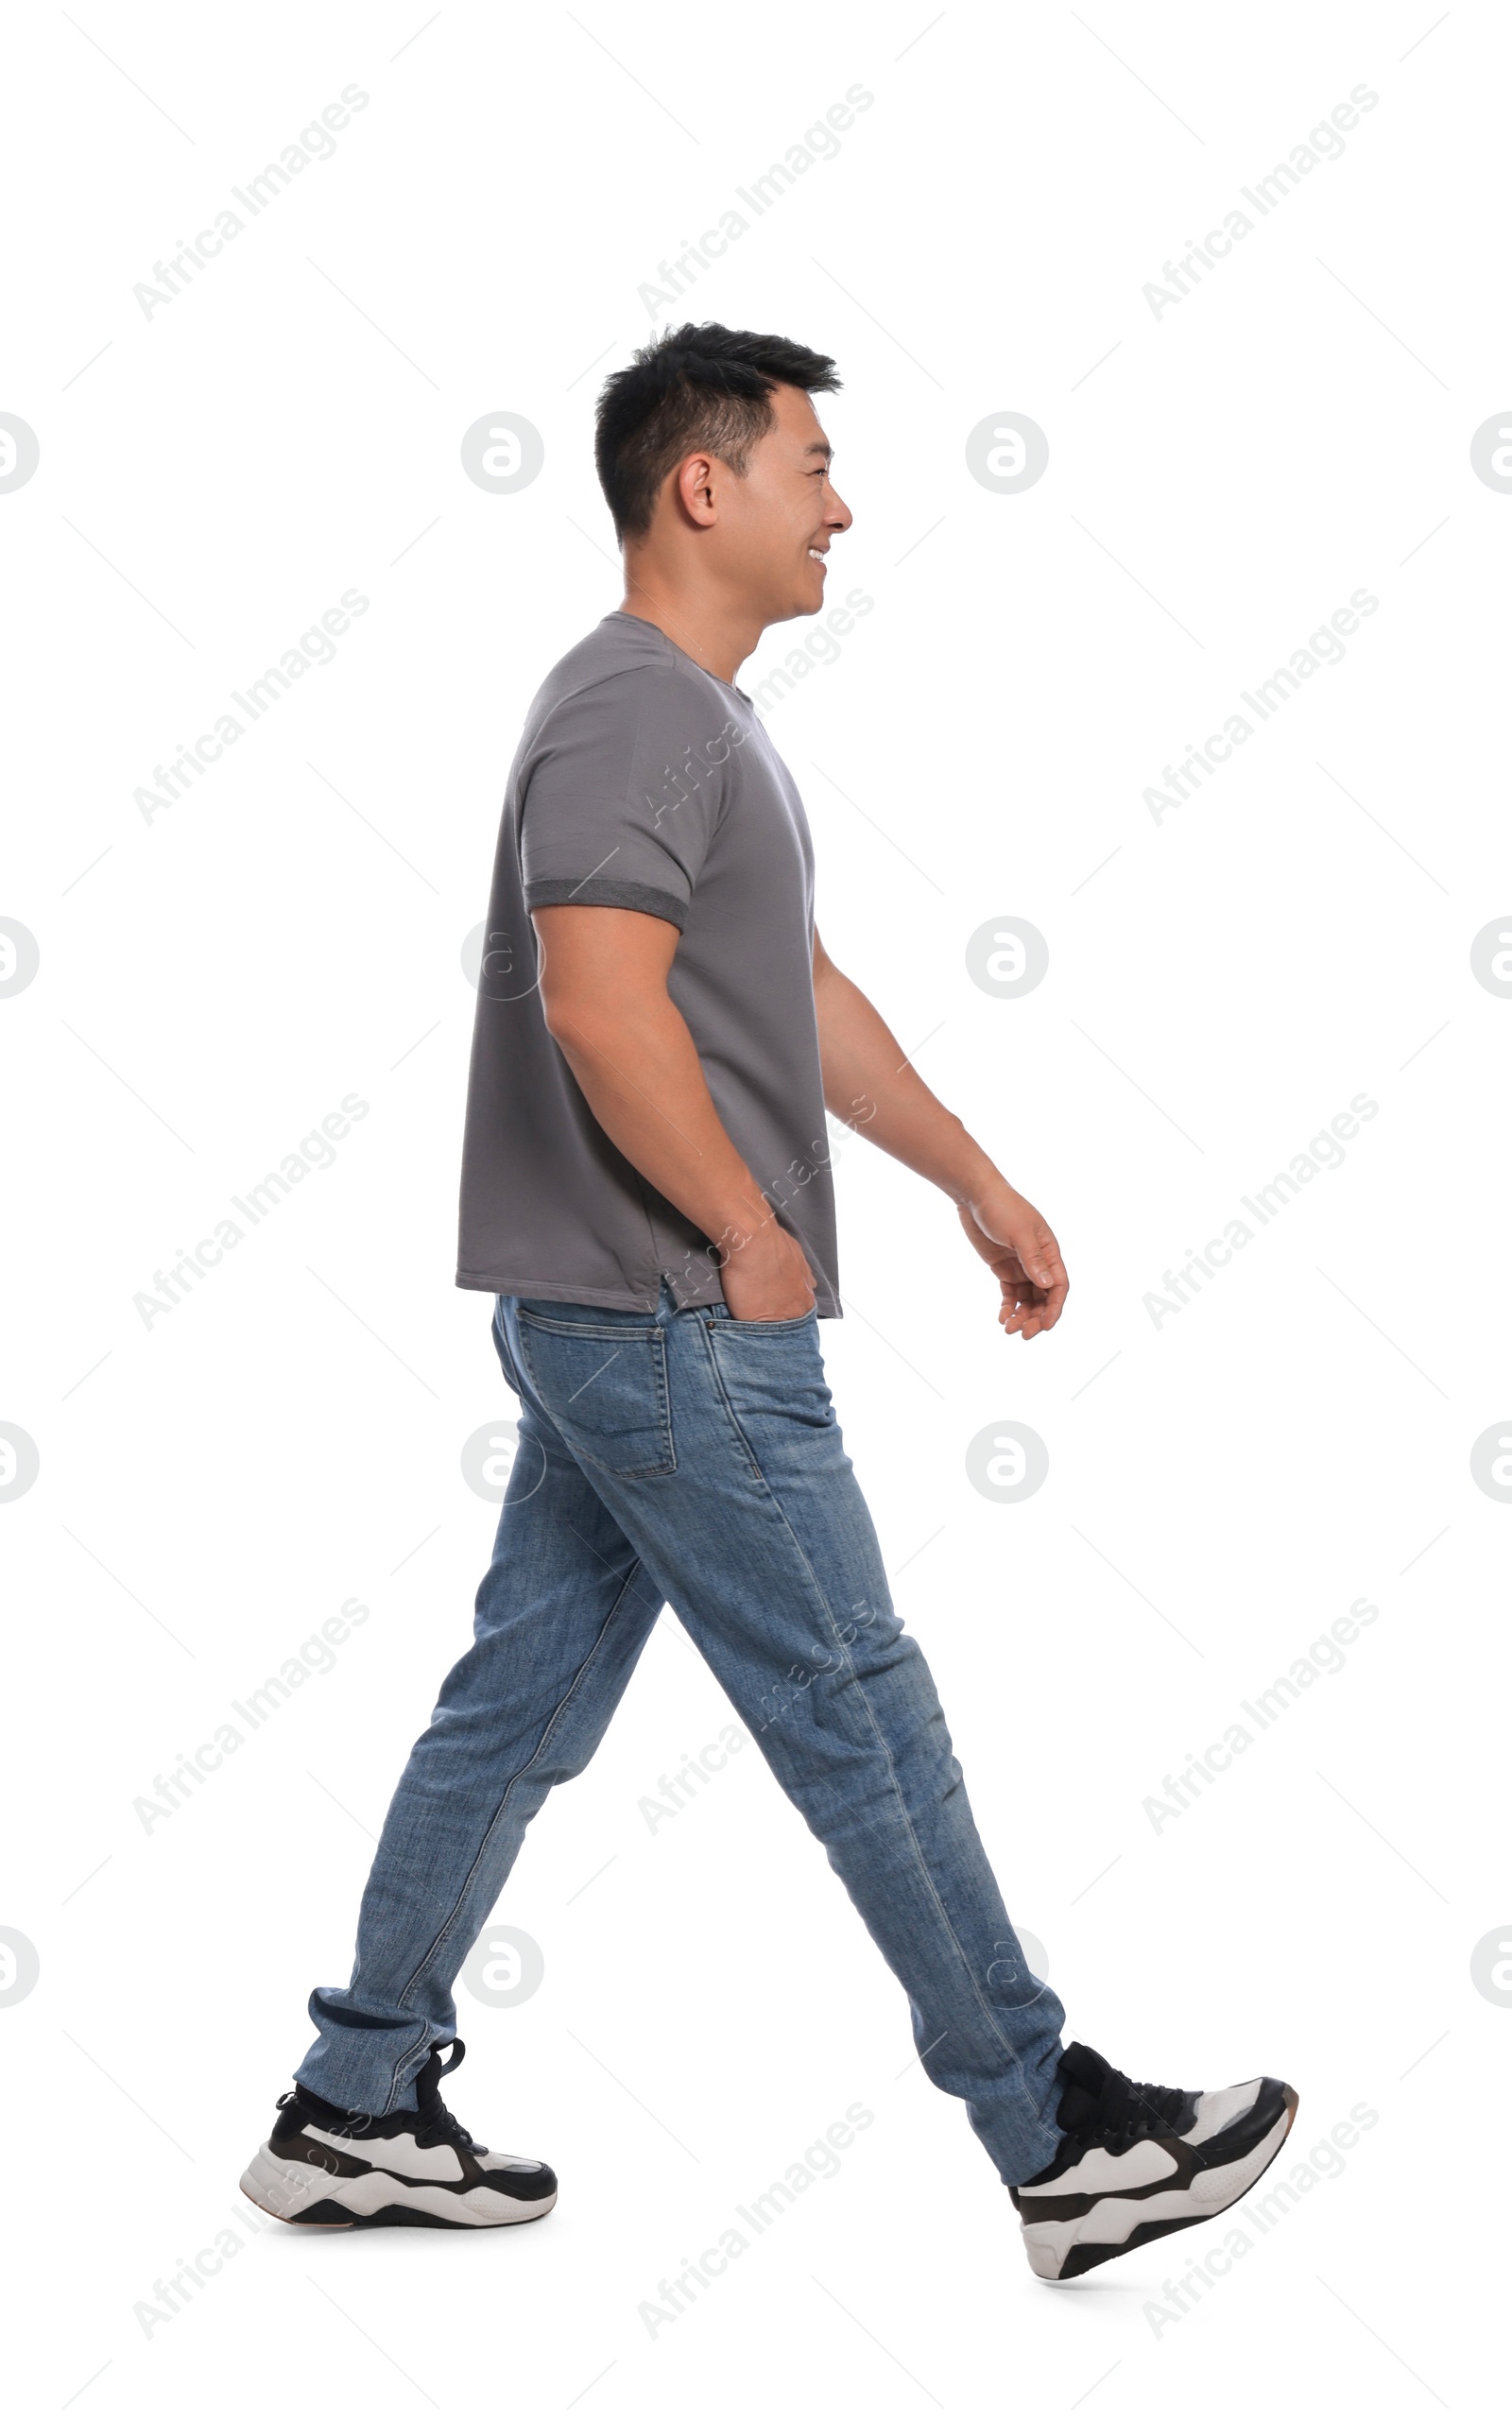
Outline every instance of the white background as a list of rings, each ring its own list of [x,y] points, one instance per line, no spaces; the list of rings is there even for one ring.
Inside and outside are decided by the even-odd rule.
[[[1510,906],[1503,734],[1508,500],[1471,470],[1471,434],[1509,404],[1504,283],[1506,19],[1492,6],[978,7],[766,10],[264,6],[233,11],[19,7],[8,33],[5,409],[37,431],[40,469],[1,501],[10,834],[0,909],[37,937],[36,980],[4,1001],[10,1253],[0,1416],[36,1441],[40,1476],[0,1510],[12,1623],[3,1922],[36,1945],[40,1982],[0,2012],[21,2337],[26,2412],[816,2412],[845,2396],[877,2414],[1461,2410],[1495,2385],[1489,2332],[1508,2010],[1471,1983],[1472,1949],[1511,1916],[1503,1832],[1507,1510],[1472,1481],[1471,1444],[1506,1415],[1505,1001],[1471,974],[1471,939]],[[1008,2199],[963,2118],[913,2066],[904,2003],[814,1842],[751,1750],[654,1834],[638,1803],[730,1715],[669,1614],[597,1760],[535,1824],[498,1913],[541,1946],[545,1982],[517,2008],[460,1999],[470,2059],[452,2100],[478,2136],[558,2165],[562,2200],[545,2225],[491,2236],[256,2234],[235,2182],[308,2040],[308,1990],[347,1977],[357,1898],[392,1783],[468,1629],[496,1517],[461,1478],[463,1441],[508,1411],[481,1296],[453,1287],[456,1177],[472,1007],[462,943],[483,917],[504,773],[539,679],[620,593],[590,445],[599,379],[683,313],[787,334],[837,356],[846,387],[821,406],[854,521],[831,578],[875,608],[768,718],[815,824],[825,942],[1061,1239],[1074,1291],[1054,1338],[1007,1346],[948,1203],[855,1141],[839,1155],[845,1318],[823,1332],[839,1413],[1015,1918],[1042,1945],[1071,2028],[1137,2076],[1200,2086],[1277,2070],[1302,2094],[1284,2177],[1362,2103],[1376,2122],[1181,2315],[1163,2292],[1223,2231],[1181,2235],[1057,2293],[1029,2277]],[[337,647],[170,809],[146,820],[132,794],[352,587],[371,601]],[[1379,610],[1185,806],[1156,823],[1141,794],[1363,587]],[[351,1596],[371,1608],[335,1660],[150,1832],[132,1804]],[[335,1157],[149,1328],[132,1299],[351,1091],[371,1106]],[[856,2101],[873,2125],[691,2309],[652,2333],[638,2308]],[[1362,1595],[1379,1619],[1202,1798],[1157,1830],[1143,1804]],[[369,105],[177,299],[145,316],[132,289],[352,82]],[[1143,1298],[1362,1091],[1378,1115],[1197,1297],[1157,1328]],[[1363,82],[1378,106],[1192,293],[1157,320],[1142,290]],[[668,312],[638,290],[857,83],[873,106]],[[503,409],[542,433],[541,475],[502,497],[463,475],[462,432]],[[965,1447],[1002,1418],[1043,1436],[1049,1479],[1021,1505],[972,1490]],[[970,475],[968,432],[1009,409],[1046,431],[1046,475],[1005,496]],[[1017,1001],[971,981],[967,939],[1005,914],[1045,935],[1049,974]],[[134,2309],[229,2226],[241,2246],[169,2320]],[[770,633],[747,688],[805,633]]]

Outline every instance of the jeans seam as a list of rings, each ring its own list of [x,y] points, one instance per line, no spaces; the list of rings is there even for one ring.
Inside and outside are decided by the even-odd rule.
[[[735,1435],[744,1451],[752,1475],[770,1497],[772,1492],[730,1397],[710,1331],[707,1326],[702,1331],[702,1340],[718,1396],[724,1407]]]
[[[895,1761],[872,1704],[846,1643],[842,1639],[827,1596],[776,1492],[762,1468],[717,1371],[717,1358],[706,1331],[705,1344],[716,1372],[720,1393],[754,1472],[777,1512],[800,1560],[845,1658],[850,1679],[859,1691],[874,1736],[885,1756],[896,1803],[919,1872],[989,2029],[1011,2062],[1022,2089],[1023,2072],[1022,2057],[1004,2037],[995,2016],[986,2000],[929,1872],[898,1778]]]
[[[524,1404],[524,1393],[508,1342],[507,1324],[501,1310],[497,1318],[497,1334],[502,1343],[501,1359],[504,1364],[507,1382]]]
[[[400,1994],[395,2005],[404,2009],[426,1975],[453,1932],[471,1885],[518,1783],[526,1778],[549,1747],[580,1687],[592,1668],[632,1586],[644,1567],[638,1554],[629,1568],[597,1638],[577,1669],[529,1760],[509,1778],[444,1924]],[[395,2065],[390,2086],[390,2102],[380,2115],[387,2115],[393,2094],[401,2088],[400,2069],[410,2053],[405,2053]]]

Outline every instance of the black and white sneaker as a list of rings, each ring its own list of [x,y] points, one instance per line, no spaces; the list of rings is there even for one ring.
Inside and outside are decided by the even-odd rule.
[[[413,2226],[472,2228],[506,2225],[541,2218],[556,2205],[558,2183],[554,2171],[541,2161],[490,2154],[449,2112],[440,2097],[439,2077],[461,2061],[466,2047],[457,2039],[446,2063],[438,2047],[415,2080],[419,2108],[376,2118],[347,2112],[299,2085],[279,2099],[277,2122],[240,2180],[242,2191],[264,2210],[288,2223],[314,2227]]]
[[[1291,2086],[1268,2076],[1213,2091],[1196,2092],[1135,2083],[1085,2045],[1072,2044],[1062,2052],[1057,2069],[1063,2085],[1057,2117],[1065,2138],[1053,2162],[1012,2192],[1030,2266],[1042,2279],[1068,2280],[1170,2232],[1208,2221],[1243,2197],[1275,2158],[1293,2123],[1299,2098]]]

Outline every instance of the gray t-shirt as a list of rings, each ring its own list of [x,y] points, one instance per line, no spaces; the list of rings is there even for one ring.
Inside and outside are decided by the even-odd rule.
[[[780,1222],[800,1241],[810,1263],[820,1316],[839,1316],[834,1208],[812,975],[814,862],[806,816],[797,788],[744,692],[706,672],[654,625],[616,610],[558,662],[533,700],[507,789],[490,901],[473,1037],[464,1141],[456,1283],[463,1288],[650,1311],[665,1274],[682,1304],[719,1301],[723,1291],[709,1240],[636,1170],[597,1124],[543,1018],[531,908],[563,903],[627,907],[666,919],[679,929],[667,989],[690,1028],[716,1111]]]

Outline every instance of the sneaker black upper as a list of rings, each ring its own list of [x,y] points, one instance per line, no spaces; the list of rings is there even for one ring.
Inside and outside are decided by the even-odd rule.
[[[1063,2049],[1057,2067],[1061,2088],[1056,2119],[1063,2138],[1049,2164],[1024,2185],[1036,2186],[1052,2181],[1064,2170],[1074,2166],[1090,2145],[1100,2145],[1116,2155],[1147,2136],[1182,2136],[1196,2122],[1198,2093],[1134,2081],[1090,2047],[1074,2042]]]
[[[1074,2042],[1064,2049],[1057,2068],[1063,2086],[1057,2116],[1062,2133],[1079,2141],[1126,2142],[1152,2132],[1181,2134],[1195,2121],[1197,2093],[1134,2081],[1089,2047]]]
[[[466,2045],[457,2038],[449,2046],[454,2055],[443,2062],[439,2046],[434,2049],[415,2080],[417,2109],[396,2110],[383,2117],[347,2109],[328,2102],[297,2080],[294,2090],[280,2097],[271,2141],[298,2134],[308,2120],[330,2133],[352,2137],[355,2140],[390,2138],[410,2133],[422,2149],[448,2141],[478,2157],[487,2155],[489,2146],[477,2142],[447,2108],[439,2090],[439,2077],[461,2064]]]

